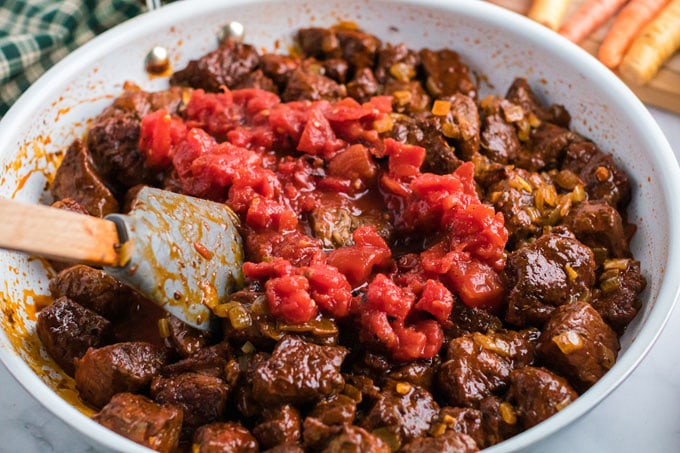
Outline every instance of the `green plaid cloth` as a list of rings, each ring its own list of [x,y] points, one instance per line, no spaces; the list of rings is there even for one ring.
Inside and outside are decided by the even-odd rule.
[[[92,38],[97,34],[146,10],[143,1],[134,0],[0,0],[0,116],[4,115],[15,100],[45,71],[73,50]]]

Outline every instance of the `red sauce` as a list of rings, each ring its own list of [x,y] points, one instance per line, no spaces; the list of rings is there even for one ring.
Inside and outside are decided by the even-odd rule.
[[[264,281],[270,313],[288,323],[301,324],[320,315],[357,322],[362,339],[381,344],[397,361],[433,357],[443,343],[442,324],[447,323],[456,295],[466,305],[499,312],[504,296],[499,274],[504,265],[504,248],[508,235],[501,215],[480,202],[475,189],[472,163],[464,163],[453,174],[437,175],[419,171],[427,153],[423,147],[403,144],[378,133],[391,113],[391,97],[376,97],[362,105],[348,98],[335,103],[303,101],[284,103],[275,95],[255,88],[211,94],[195,89],[186,108],[184,120],[161,109],[142,119],[140,146],[148,165],[161,169],[174,169],[184,193],[227,203],[241,217],[247,255],[244,271],[248,279]],[[352,225],[352,240],[331,246],[314,236],[310,216],[319,208],[348,212],[361,225]],[[402,271],[395,262],[407,252],[414,266]],[[405,252],[398,244],[410,243]]]

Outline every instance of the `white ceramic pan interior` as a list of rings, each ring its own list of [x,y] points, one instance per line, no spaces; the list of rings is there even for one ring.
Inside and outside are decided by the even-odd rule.
[[[388,42],[404,42],[412,48],[454,48],[482,79],[482,95],[493,93],[504,94],[515,76],[526,77],[536,92],[546,101],[564,104],[573,117],[572,127],[612,154],[632,177],[634,194],[628,217],[639,225],[632,247],[648,281],[643,308],[622,339],[621,357],[609,373],[582,397],[546,422],[488,450],[495,453],[518,450],[563,427],[596,405],[630,373],[654,343],[675,302],[680,281],[678,267],[679,203],[673,202],[680,192],[680,172],[669,145],[645,108],[617,78],[582,50],[529,20],[484,2],[435,0],[429,1],[378,1],[356,0],[326,1],[267,1],[223,0],[207,2],[186,0],[132,20],[104,34],[63,60],[28,90],[0,123],[0,196],[35,202],[50,202],[45,187],[51,179],[59,156],[73,139],[83,135],[88,122],[122,92],[123,83],[129,79],[149,91],[167,86],[167,78],[151,78],[144,70],[144,56],[155,44],[168,47],[174,68],[182,68],[188,61],[216,48],[218,30],[233,19],[245,24],[247,41],[267,50],[286,51],[295,29],[309,25],[327,26],[347,19]],[[49,275],[43,261],[0,251],[0,358],[22,385],[49,410],[100,445],[123,451],[148,451],[89,420],[87,410],[78,401],[72,381],[64,376],[47,356],[34,333],[36,308],[47,301]]]

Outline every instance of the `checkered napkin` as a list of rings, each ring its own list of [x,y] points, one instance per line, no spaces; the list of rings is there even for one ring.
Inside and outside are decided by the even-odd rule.
[[[0,117],[5,114],[14,101],[45,71],[73,50],[103,31],[145,11],[144,3],[138,0],[0,0]]]

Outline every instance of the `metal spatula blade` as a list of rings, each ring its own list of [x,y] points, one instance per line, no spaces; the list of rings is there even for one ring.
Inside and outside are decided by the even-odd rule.
[[[224,301],[231,292],[242,285],[243,243],[237,230],[238,218],[226,205],[146,187],[140,190],[128,214],[113,214],[101,219],[37,205],[29,205],[0,198],[0,248],[29,253],[53,259],[103,266],[105,271],[133,288],[186,323],[203,330],[214,330],[216,326],[211,308]]]

